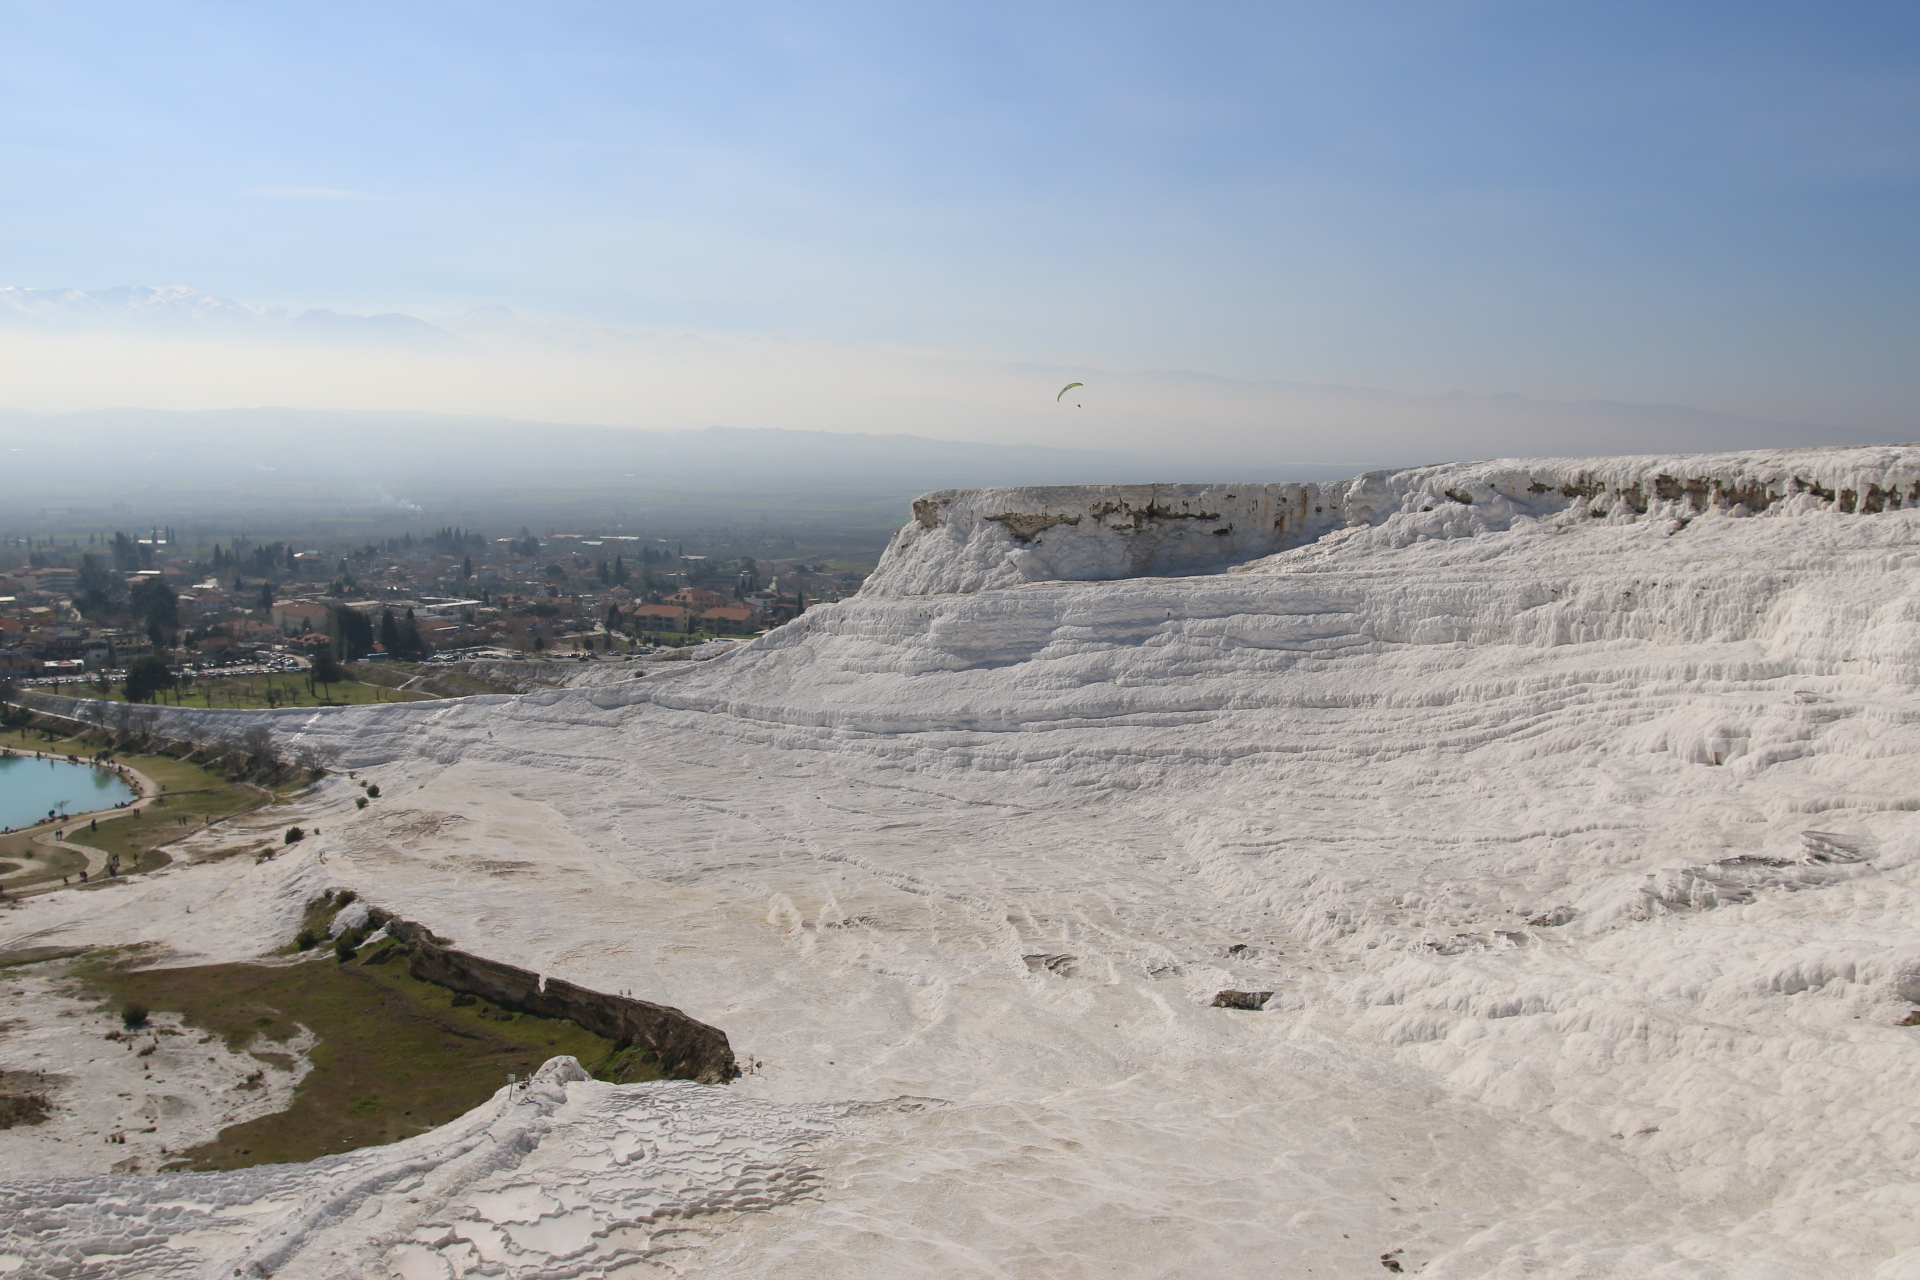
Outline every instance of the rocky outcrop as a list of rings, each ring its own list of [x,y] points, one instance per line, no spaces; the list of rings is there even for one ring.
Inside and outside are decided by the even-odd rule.
[[[862,594],[904,596],[975,592],[1044,581],[1092,581],[1216,572],[1316,542],[1329,534],[1402,522],[1419,538],[1461,537],[1510,528],[1517,519],[1661,520],[1678,529],[1699,518],[1817,512],[1871,515],[1920,505],[1920,447],[1890,445],[1673,456],[1497,460],[1371,472],[1339,482],[1030,487],[938,491],[912,503],[913,519],[897,533]]]
[[[591,990],[454,949],[422,926],[393,917],[383,917],[388,934],[410,950],[409,972],[414,978],[484,999],[499,1007],[551,1018],[564,1019],[622,1046],[644,1047],[654,1056],[665,1076],[707,1084],[724,1084],[741,1074],[725,1033],[674,1008]]]
[[[1233,485],[1143,485],[950,490],[928,494],[913,503],[914,519],[898,535],[864,590],[871,594],[910,595],[979,590],[1037,580],[1097,580],[1161,574],[1204,572],[1312,539],[1303,532],[1315,517],[1316,489],[1309,484],[1251,484]]]
[[[1263,1010],[1274,993],[1270,991],[1256,991],[1225,990],[1218,992],[1211,1003],[1211,1007],[1256,1011]]]

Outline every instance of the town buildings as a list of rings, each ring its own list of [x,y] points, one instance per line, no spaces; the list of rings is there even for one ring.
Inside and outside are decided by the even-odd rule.
[[[0,547],[0,673],[26,677],[117,670],[133,659],[157,652],[180,665],[215,665],[329,648],[342,658],[381,655],[388,637],[406,627],[409,654],[485,649],[531,653],[609,653],[645,644],[681,644],[709,636],[750,636],[788,620],[807,607],[857,591],[862,576],[800,562],[685,555],[669,540],[560,535],[488,539],[463,531],[445,530],[343,547],[245,542],[185,546],[168,538],[11,541]],[[344,609],[365,618],[368,654],[352,652],[340,620]],[[140,612],[162,594],[171,601],[154,616]]]

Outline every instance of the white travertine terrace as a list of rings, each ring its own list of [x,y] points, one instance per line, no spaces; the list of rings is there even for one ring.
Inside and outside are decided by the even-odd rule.
[[[1920,1277],[1920,1027],[1903,1027],[1920,982],[1920,447],[1487,463],[1374,474],[1341,484],[975,491],[928,495],[866,590],[710,663],[672,663],[641,679],[530,695],[263,715],[285,735],[330,744],[381,781],[383,798],[359,813],[343,781],[308,804],[321,835],[274,862],[193,865],[90,894],[55,894],[0,917],[0,947],[160,941],[183,963],[262,950],[318,886],[337,883],[494,959],[675,1006],[726,1031],[750,1073],[730,1086],[596,1084],[550,1067],[533,1101],[507,1099],[409,1142],[301,1166],[218,1175],[114,1175],[115,1148],[84,1178],[38,1177],[9,1163],[0,1198],[0,1274],[346,1276],[1379,1276],[1383,1257],[1425,1277]],[[1212,1007],[1219,991],[1274,992],[1260,1012]],[[181,733],[219,714],[177,711]]]

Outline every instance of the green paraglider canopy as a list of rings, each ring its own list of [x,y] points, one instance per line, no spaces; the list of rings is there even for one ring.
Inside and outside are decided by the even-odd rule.
[[[1066,391],[1077,387],[1081,387],[1086,384],[1077,381],[1068,384],[1056,395],[1056,402],[1058,402],[1063,398]]]

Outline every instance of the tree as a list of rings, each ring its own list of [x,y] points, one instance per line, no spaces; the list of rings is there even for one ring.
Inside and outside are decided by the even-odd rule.
[[[114,607],[111,596],[117,582],[93,554],[85,554],[76,577],[74,604],[87,619],[93,620],[112,612]]]
[[[177,686],[177,678],[164,659],[157,656],[148,656],[136,660],[129,665],[123,689],[127,701],[134,703],[149,703],[158,695]]]
[[[617,554],[615,558],[613,572],[613,579],[616,585],[624,585],[628,579],[628,572],[624,566],[623,557]]]
[[[398,657],[401,649],[401,638],[398,623],[390,609],[383,608],[378,630],[379,644],[390,657]]]
[[[427,656],[428,648],[420,633],[413,609],[409,608],[399,626],[399,639],[401,654],[410,659],[419,659]]]
[[[341,605],[331,606],[329,613],[329,633],[334,637],[334,647],[338,657],[346,661],[356,661],[373,652],[374,640],[372,623],[362,612]]]
[[[179,627],[177,596],[162,577],[145,578],[136,583],[129,595],[129,607],[134,617],[143,625],[157,647],[167,647]]]
[[[311,776],[317,778],[330,770],[337,762],[342,752],[337,746],[303,743],[293,748],[292,762]]]
[[[310,673],[312,678],[328,691],[326,695],[330,698],[330,684],[346,681],[349,677],[330,650],[320,649],[315,651],[310,664]]]
[[[463,557],[461,576],[463,580],[471,579],[473,573],[472,562],[470,555]]]
[[[274,602],[273,587],[271,582],[263,581],[260,587],[259,608],[266,611],[271,611]]]
[[[139,566],[139,557],[134,540],[123,532],[116,532],[112,545],[112,555],[115,568],[122,572],[134,572]]]
[[[244,731],[235,744],[246,769],[253,774],[264,776],[279,771],[281,761],[270,730],[263,725],[255,725]]]

